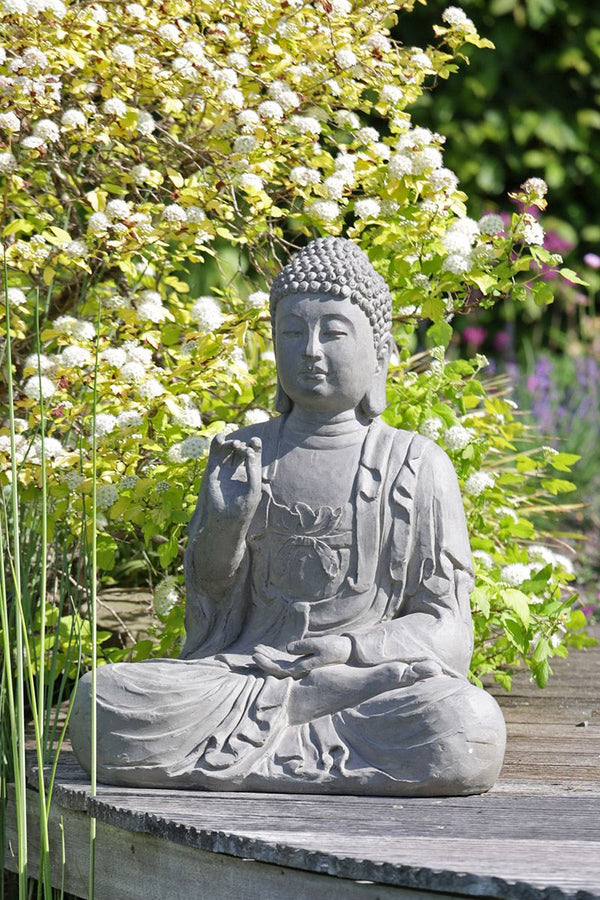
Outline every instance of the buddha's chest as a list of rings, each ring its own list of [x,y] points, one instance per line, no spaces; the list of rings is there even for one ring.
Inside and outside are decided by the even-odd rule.
[[[332,508],[341,507],[349,501],[352,495],[360,458],[360,446],[352,447],[321,449],[296,447],[283,454],[278,461],[276,475],[272,485],[272,491],[278,502],[290,507],[302,502],[313,509],[326,506]]]

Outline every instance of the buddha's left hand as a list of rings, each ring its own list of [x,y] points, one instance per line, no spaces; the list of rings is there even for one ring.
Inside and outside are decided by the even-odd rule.
[[[316,668],[329,665],[346,663],[350,658],[352,650],[352,642],[348,636],[328,635],[320,637],[310,638],[292,642],[287,647],[289,658],[276,649],[262,645],[258,645],[253,656],[254,660],[265,672],[278,678],[291,677],[295,679],[301,678]]]

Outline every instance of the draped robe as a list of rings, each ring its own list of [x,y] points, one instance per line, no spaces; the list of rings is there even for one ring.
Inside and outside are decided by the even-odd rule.
[[[283,506],[273,498],[283,417],[243,429],[232,437],[245,441],[260,436],[263,449],[263,496],[249,530],[245,555],[224,596],[201,586],[195,542],[207,524],[206,478],[190,525],[185,567],[187,597],[186,636],[181,659],[108,665],[97,670],[98,779],[115,784],[207,789],[417,795],[471,794],[487,790],[499,775],[506,733],[502,716],[493,698],[466,680],[474,641],[469,601],[473,572],[464,511],[453,464],[438,446],[422,436],[389,427],[377,417],[367,429],[350,502],[340,509]],[[267,675],[251,659],[257,643],[284,653],[289,641],[328,635],[347,635],[353,647],[348,661],[329,669],[340,690],[337,707],[298,723],[289,719],[290,691],[302,689],[304,679]],[[73,747],[84,767],[89,755],[84,734],[89,717],[89,684],[82,680],[71,725]],[[372,687],[367,698],[353,703],[349,684],[369,675]]]

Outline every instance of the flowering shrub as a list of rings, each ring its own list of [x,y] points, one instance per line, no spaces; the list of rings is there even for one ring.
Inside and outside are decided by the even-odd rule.
[[[541,685],[548,679],[548,657],[564,652],[569,629],[581,627],[580,616],[571,617],[570,560],[556,551],[549,530],[535,530],[532,516],[553,511],[554,498],[570,487],[561,476],[576,458],[537,447],[517,453],[524,429],[510,399],[486,388],[480,376],[485,360],[446,363],[443,350],[451,339],[453,314],[492,305],[502,296],[548,304],[552,292],[540,274],[521,286],[518,277],[534,263],[560,266],[560,258],[542,247],[543,227],[527,209],[545,209],[545,182],[529,178],[514,197],[519,207],[508,223],[494,215],[471,219],[455,173],[443,165],[443,136],[412,124],[408,109],[424,90],[454,72],[465,46],[490,47],[460,8],[448,7],[429,47],[403,46],[389,37],[399,12],[409,14],[414,0],[375,0],[364,6],[345,0],[221,2],[166,0],[160,4],[3,0],[0,63],[0,176],[8,317],[17,379],[14,444],[21,501],[34,505],[41,485],[42,427],[50,498],[49,527],[76,556],[92,495],[93,438],[97,444],[98,565],[105,583],[143,568],[155,587],[156,611],[162,622],[155,646],[143,641],[135,655],[176,653],[181,632],[181,558],[185,528],[196,500],[209,442],[214,433],[269,416],[275,384],[265,288],[290,251],[313,235],[344,233],[363,247],[392,290],[399,357],[390,385],[389,422],[426,433],[449,451],[464,489],[478,578],[473,599],[477,637],[472,677],[492,673],[507,686],[513,668],[524,659]],[[416,325],[427,319],[432,364],[414,357]],[[1,483],[10,482],[8,427],[0,430]],[[190,289],[206,271],[212,280],[199,291]],[[38,316],[41,322],[41,352],[33,344]]]

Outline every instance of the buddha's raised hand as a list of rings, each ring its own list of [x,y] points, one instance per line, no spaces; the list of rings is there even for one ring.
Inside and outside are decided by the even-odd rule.
[[[208,485],[209,516],[215,514],[220,518],[236,519],[242,524],[249,525],[260,502],[262,471],[261,459],[262,445],[260,439],[252,438],[248,443],[238,440],[227,440],[223,435],[217,435],[213,441],[207,470]]]

